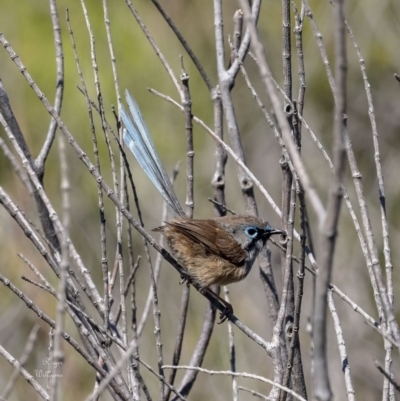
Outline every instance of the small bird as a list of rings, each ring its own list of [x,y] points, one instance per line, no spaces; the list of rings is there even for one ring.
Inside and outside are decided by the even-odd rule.
[[[199,285],[203,291],[206,291],[223,303],[226,309],[221,315],[221,323],[226,319],[226,315],[233,312],[233,307],[210,289],[210,285],[225,285],[243,280],[248,274],[259,252],[272,234],[285,234],[285,231],[273,228],[265,221],[250,215],[236,215],[203,219],[191,219],[187,218],[177,198],[170,180],[157,153],[148,129],[137,104],[131,95],[126,90],[126,98],[130,112],[130,116],[122,106],[121,115],[124,126],[124,142],[134,155],[138,162],[165,200],[175,217],[164,225],[153,230],[160,232],[166,237],[170,250],[174,256],[186,270],[191,280]]]

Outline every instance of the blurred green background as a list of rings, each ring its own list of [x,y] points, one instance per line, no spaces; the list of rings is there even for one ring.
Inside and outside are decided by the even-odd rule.
[[[393,77],[393,73],[400,72],[400,2],[380,0],[346,1],[346,15],[362,51],[372,91],[380,141],[394,269],[395,291],[399,289],[399,204],[400,86]],[[149,93],[149,86],[178,100],[178,95],[167,74],[124,2],[109,1],[109,14],[121,90],[128,88],[138,101],[165,165],[170,172],[178,160],[186,161],[184,116],[171,105]],[[0,0],[0,28],[38,85],[51,102],[54,98],[55,84],[54,42],[48,2],[36,0]],[[61,117],[82,148],[94,160],[85,99],[77,88],[79,81],[65,18],[68,9],[83,73],[92,98],[96,99],[90,55],[90,43],[80,1],[59,0],[57,4],[62,31],[65,67],[65,89]],[[248,165],[279,204],[281,195],[280,148],[239,73],[233,93],[234,102]],[[363,179],[376,240],[382,255],[382,239],[373,146],[364,85],[352,42],[348,39],[348,126]],[[72,239],[100,289],[102,285],[100,258],[97,189],[94,180],[79,161],[72,149],[68,148],[72,216],[71,231]],[[350,307],[335,298],[341,319],[357,394],[364,400],[376,400],[381,392],[382,378],[372,364],[375,358],[383,362],[384,354],[381,340]],[[55,316],[55,304],[49,295],[22,281],[19,276],[31,274],[16,253],[21,252],[55,283],[54,276],[8,214],[1,207],[0,212],[0,270],[51,316]],[[304,26],[304,49],[307,86],[304,116],[330,154],[333,115],[333,99],[310,24],[306,18]],[[0,77],[32,153],[36,157],[43,143],[51,119],[4,49],[0,53]],[[372,294],[358,240],[347,210],[342,207],[333,281],[372,316],[376,317]],[[178,78],[180,73],[179,55],[183,54],[190,81],[194,114],[212,127],[213,119],[210,94],[187,55],[151,2],[142,0],[134,3],[152,35]],[[177,0],[162,3],[203,64],[213,83],[217,83],[212,3],[199,0]],[[264,293],[256,266],[246,280],[230,288],[232,303],[239,318],[263,337],[270,338],[271,330]],[[17,358],[36,318],[11,291],[2,290],[0,294],[0,343]],[[96,52],[104,104],[109,122],[114,125],[111,105],[117,106],[101,1],[87,0],[86,4],[96,43]],[[213,196],[210,182],[213,172],[214,141],[195,125],[195,217],[212,216],[213,209],[207,198]],[[162,267],[159,291],[165,363],[170,362],[174,344],[181,290],[178,274],[165,263]],[[280,2],[266,2],[262,8],[259,25],[270,66],[278,82],[282,84],[281,27]],[[64,399],[84,399],[93,388],[94,372],[65,344],[67,356],[63,368]],[[236,329],[237,370],[272,377],[271,359]],[[130,157],[147,229],[160,225],[162,205],[161,197]],[[0,184],[31,219],[38,223],[36,207],[4,156],[0,153]],[[305,131],[302,154],[309,172],[322,198],[326,199],[330,173],[319,151]],[[199,334],[206,305],[206,300],[192,290],[182,364],[188,363]],[[231,398],[230,379],[199,374],[190,400],[223,400]],[[211,369],[229,369],[227,325],[216,326],[203,366]],[[59,159],[56,143],[45,166],[45,187],[56,209],[61,213]],[[332,8],[329,2],[310,1],[331,62],[333,57]],[[333,390],[337,399],[344,399],[345,393],[335,335],[331,326],[328,335]],[[303,310],[301,336],[304,365],[309,385],[310,356],[308,335],[304,328],[310,313],[311,279],[307,276]],[[234,163],[228,160],[226,189],[228,206],[240,212],[244,211]],[[43,358],[47,355],[48,327],[42,322],[35,350],[28,364],[28,370],[45,369]],[[141,355],[148,363],[157,364],[151,315],[141,341]],[[108,253],[110,266],[115,262],[115,212],[112,203],[106,200]],[[137,275],[139,316],[143,308],[150,282],[147,266],[143,261]],[[95,118],[102,162],[102,174],[111,185],[111,173],[99,117]],[[245,66],[260,97],[269,105],[253,61],[248,57]],[[279,220],[262,196],[256,191],[260,214],[278,227]],[[225,35],[232,33],[232,17],[237,7],[237,2],[224,1]],[[21,377],[10,400],[25,399],[34,392]],[[13,370],[4,359],[0,359],[0,388],[4,386]],[[175,186],[180,199],[185,202],[185,163]],[[159,394],[156,380],[143,369],[143,374],[155,396]],[[243,380],[242,384],[267,394],[269,386]],[[279,252],[272,248],[278,286],[280,282]],[[350,175],[347,169],[346,184],[355,206],[355,196]],[[293,57],[294,95],[298,91],[297,64]],[[143,254],[140,237],[135,233],[136,254]],[[318,245],[318,225],[314,224],[314,242]],[[67,328],[76,337],[76,331],[68,318]],[[400,373],[397,355],[394,361],[395,372]],[[252,399],[251,395],[242,393],[241,400]]]

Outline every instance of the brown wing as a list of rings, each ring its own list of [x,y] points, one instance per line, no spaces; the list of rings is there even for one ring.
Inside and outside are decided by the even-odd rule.
[[[201,244],[209,252],[226,260],[235,265],[241,266],[245,261],[247,254],[242,248],[233,238],[229,233],[212,219],[202,220],[192,220],[186,219],[184,220],[177,220],[165,223],[166,225],[174,227],[175,229],[195,242]]]
[[[245,262],[247,256],[247,252],[236,242],[230,234],[225,232],[224,235],[218,236],[216,243],[219,251],[223,258],[233,264],[238,266],[242,266]],[[222,227],[218,230],[224,230]]]

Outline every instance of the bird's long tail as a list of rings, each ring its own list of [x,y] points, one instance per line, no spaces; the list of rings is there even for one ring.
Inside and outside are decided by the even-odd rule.
[[[126,98],[129,108],[130,113],[126,112],[123,106],[121,108],[121,115],[123,123],[125,127],[123,137],[126,145],[134,155],[141,167],[161,194],[166,202],[172,210],[174,214],[181,217],[185,215],[183,210],[177,198],[169,177],[164,168],[158,155],[146,124],[143,118],[137,103],[126,89]]]

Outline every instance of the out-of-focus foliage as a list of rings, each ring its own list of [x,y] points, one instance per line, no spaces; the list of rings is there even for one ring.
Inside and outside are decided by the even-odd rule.
[[[347,17],[362,51],[372,91],[379,133],[395,274],[395,290],[399,288],[398,262],[400,249],[394,245],[400,242],[399,221],[400,187],[398,178],[400,138],[400,86],[393,78],[393,72],[400,72],[399,35],[400,2],[393,0],[347,2]],[[149,86],[179,100],[170,79],[123,1],[109,1],[111,28],[121,89],[128,88],[138,101],[162,158],[169,170],[180,160],[185,160],[184,119],[177,109],[146,91]],[[48,3],[41,0],[0,0],[0,29],[18,54],[35,81],[50,100],[54,99],[55,81],[54,43]],[[90,54],[90,43],[80,1],[59,0],[57,4],[61,23],[65,65],[65,89],[61,118],[93,161],[92,145],[85,99],[76,87],[80,84],[64,14],[68,8],[83,73],[92,98],[96,100]],[[272,133],[240,75],[233,91],[235,104],[248,164],[279,204],[281,179],[279,164],[280,149]],[[373,145],[364,85],[352,42],[348,39],[349,74],[348,79],[348,126],[362,174],[378,244],[382,245]],[[68,149],[71,186],[72,238],[100,288],[101,280],[97,190],[95,182],[72,151]],[[337,301],[359,400],[376,400],[381,391],[382,379],[373,367],[373,358],[383,359],[381,339],[347,306]],[[310,24],[306,18],[304,26],[304,47],[307,87],[304,116],[330,154],[333,115],[333,99]],[[0,49],[0,75],[22,130],[34,157],[41,148],[50,120],[46,111],[4,50]],[[376,316],[360,247],[347,210],[343,206],[333,280],[344,291],[372,315]],[[195,51],[213,82],[217,82],[212,2],[176,0],[172,2],[163,1],[168,12]],[[134,1],[145,23],[178,77],[180,73],[179,55],[183,54],[190,81],[194,113],[212,127],[213,120],[210,94],[181,46],[150,1]],[[49,295],[20,280],[22,274],[30,275],[17,253],[22,252],[41,269],[43,261],[5,211],[0,209],[1,272],[11,279],[53,317],[55,305]],[[263,336],[270,336],[270,329],[263,290],[255,267],[247,280],[231,288],[231,299],[238,316]],[[35,317],[12,293],[2,290],[0,297],[1,312],[0,342],[17,358]],[[86,3],[96,42],[96,53],[105,108],[109,122],[115,126],[111,108],[116,101],[101,1],[90,0]],[[214,211],[206,199],[212,195],[210,182],[213,171],[213,142],[201,128],[195,127],[195,217],[210,216]],[[169,363],[173,348],[180,297],[179,276],[166,263],[161,274],[160,292],[161,315],[165,360]],[[281,84],[281,14],[279,2],[264,2],[259,23],[268,59],[276,79]],[[93,387],[94,372],[66,345],[67,356],[64,366],[65,399],[83,399]],[[146,227],[159,226],[162,204],[160,197],[137,166],[132,162],[138,193],[142,203]],[[262,370],[265,375],[272,371],[268,358],[239,332],[235,332],[238,371],[256,372]],[[38,223],[35,206],[1,153],[0,158],[0,183],[30,218]],[[325,199],[330,173],[318,149],[304,131],[302,153],[311,176]],[[205,300],[193,291],[182,362],[188,362],[199,333],[206,304]],[[204,365],[212,369],[229,369],[227,327],[216,326]],[[311,5],[331,61],[333,59],[332,8],[328,1],[311,1]],[[220,400],[229,398],[230,380],[199,376],[191,400],[214,399],[221,381]],[[56,208],[60,211],[60,179],[57,146],[54,146],[46,165],[45,186]],[[336,399],[344,399],[343,379],[333,331],[329,330],[330,353],[333,359],[331,372]],[[234,163],[229,161],[227,173],[227,199],[229,207],[243,211]],[[310,372],[308,341],[304,326],[310,311],[310,280],[307,280],[301,333],[307,378]],[[47,327],[42,323],[40,339],[28,368],[46,370],[42,360],[46,355]],[[113,265],[115,252],[115,212],[111,203],[106,201],[109,261]],[[111,183],[108,153],[104,143],[100,120],[96,114],[97,131],[102,161],[102,174]],[[142,353],[155,364],[154,337],[150,320],[141,341]],[[144,263],[138,274],[139,315],[147,293],[149,275]],[[248,57],[245,65],[261,98],[266,98],[253,61]],[[225,1],[225,33],[230,35],[236,2]],[[261,214],[278,227],[280,221],[258,192]],[[12,400],[22,399],[31,388],[20,378]],[[0,387],[4,386],[12,370],[5,361],[0,360]],[[183,202],[185,192],[184,164],[176,188]],[[298,90],[297,61],[293,57],[294,94]],[[350,174],[346,174],[346,183],[351,196],[355,200]],[[156,381],[146,372],[143,377],[157,390]],[[141,240],[135,233],[138,252],[142,253]],[[67,329],[75,335],[73,325],[68,321]],[[261,391],[267,388],[258,383],[253,385]],[[275,261],[280,256],[274,248]]]

